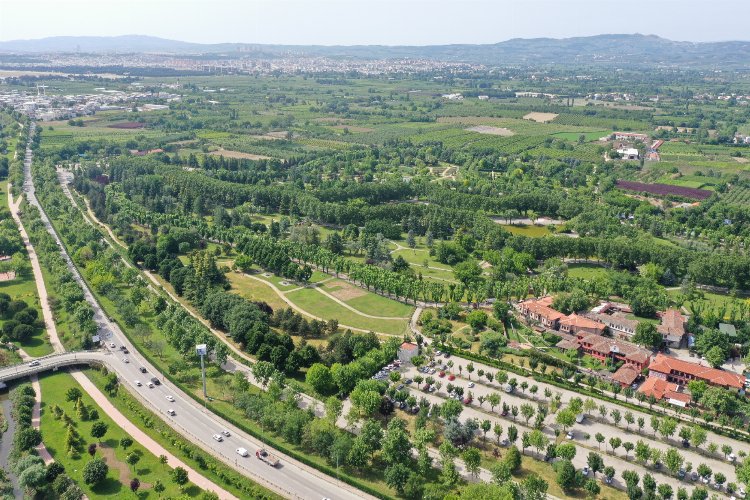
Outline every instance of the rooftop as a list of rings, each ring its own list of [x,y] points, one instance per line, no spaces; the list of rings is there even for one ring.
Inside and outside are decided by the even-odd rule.
[[[744,386],[745,377],[734,373],[714,368],[693,363],[664,355],[660,353],[656,357],[650,366],[650,370],[668,374],[672,372],[679,372],[684,373],[696,378],[704,380],[714,385],[729,387],[740,389]]]
[[[666,399],[673,403],[683,406],[690,402],[691,398],[690,395],[681,391],[678,385],[656,377],[649,377],[641,386],[638,391],[648,396],[653,396],[658,400]]]

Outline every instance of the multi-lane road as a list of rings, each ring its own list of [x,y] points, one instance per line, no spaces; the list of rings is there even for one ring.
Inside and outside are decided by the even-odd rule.
[[[105,350],[99,353],[103,361],[118,375],[121,384],[125,386],[187,440],[201,447],[250,478],[286,497],[310,499],[320,498],[341,499],[373,497],[274,450],[281,460],[280,466],[274,468],[255,458],[256,449],[263,447],[262,443],[208,411],[160,376],[159,372],[139,354],[115,322],[111,321],[96,300],[67,253],[58,235],[36,197],[31,168],[34,153],[27,148],[24,164],[24,191],[28,202],[39,209],[41,219],[49,233],[53,236],[70,270],[83,290],[86,299],[94,310],[94,319],[106,344]],[[218,442],[212,436],[224,430],[229,431],[230,436]],[[249,457],[242,457],[236,453],[236,448],[246,448],[249,452]],[[151,388],[146,383],[154,376],[162,383]],[[129,354],[122,354],[121,347],[128,349]],[[175,415],[169,415],[168,410],[173,410]],[[50,362],[41,359],[40,363]]]

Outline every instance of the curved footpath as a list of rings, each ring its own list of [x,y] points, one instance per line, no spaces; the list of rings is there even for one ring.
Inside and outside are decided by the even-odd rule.
[[[131,352],[128,363],[112,361],[112,369],[117,373],[122,385],[150,406],[164,421],[187,439],[222,461],[255,481],[284,496],[292,498],[312,498],[316,497],[338,499],[357,497],[362,498],[373,497],[347,484],[343,483],[276,450],[268,449],[282,459],[282,467],[270,468],[264,463],[249,457],[239,460],[233,449],[236,444],[249,450],[266,446],[262,442],[250,436],[204,408],[181,390],[165,380],[156,388],[144,390],[137,387],[133,381],[144,377],[138,367],[146,368],[147,372],[153,374],[160,373],[135,348],[116,323],[110,320],[92,293],[89,287],[70,258],[55,229],[36,198],[30,169],[32,153],[28,148],[24,166],[25,176],[24,187],[28,201],[39,208],[42,222],[49,233],[57,243],[69,269],[82,289],[85,297],[94,310],[94,319],[106,340],[128,348]],[[233,430],[233,436],[220,443],[212,439],[211,434],[223,428]],[[174,409],[177,415],[167,416],[167,409]],[[173,395],[175,402],[168,402],[166,395]]]

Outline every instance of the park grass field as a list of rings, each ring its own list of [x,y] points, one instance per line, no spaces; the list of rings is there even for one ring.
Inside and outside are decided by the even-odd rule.
[[[369,318],[356,313],[336,303],[316,290],[306,288],[286,293],[285,295],[302,309],[325,320],[336,319],[343,325],[393,335],[401,335],[408,332],[408,319],[398,320],[389,320]]]
[[[247,276],[243,273],[230,272],[225,275],[230,282],[232,291],[252,301],[261,301],[266,302],[269,306],[275,310],[284,309],[289,307],[272,288]]]
[[[553,234],[551,230],[554,226],[523,225],[510,224],[509,226],[504,224],[500,226],[512,234],[517,235],[531,237],[541,237]]]
[[[607,268],[595,264],[582,263],[578,264],[568,264],[568,274],[570,277],[579,278],[587,280],[605,276],[608,272]]]
[[[159,458],[135,443],[125,451],[119,444],[121,439],[128,436],[84,391],[82,399],[87,406],[91,406],[99,412],[99,420],[108,425],[108,430],[102,441],[102,445],[97,446],[96,456],[105,459],[109,467],[107,478],[101,483],[92,488],[84,483],[82,473],[84,465],[91,459],[86,450],[89,444],[98,442],[91,435],[92,421],[80,421],[77,417],[73,402],[66,401],[66,393],[70,388],[80,387],[70,374],[62,372],[40,377],[43,399],[41,421],[41,429],[45,445],[55,459],[65,467],[66,472],[83,490],[89,498],[122,498],[134,495],[129,492],[129,480],[137,476],[141,482],[141,488],[137,497],[144,499],[156,498],[158,495],[150,489],[157,479],[162,481],[166,488],[162,495],[167,498],[185,495],[189,498],[198,498],[202,490],[191,484],[182,492],[169,478],[170,467],[159,462]],[[67,453],[66,433],[60,431],[63,424],[54,418],[51,408],[57,404],[73,419],[75,428],[80,435],[84,444],[78,457],[72,457]],[[132,470],[125,461],[125,456],[135,451],[141,454],[140,460]]]
[[[413,307],[402,303],[365,290],[342,280],[332,280],[320,285],[320,288],[358,310],[366,314],[378,316],[401,317],[409,318],[415,307]]]

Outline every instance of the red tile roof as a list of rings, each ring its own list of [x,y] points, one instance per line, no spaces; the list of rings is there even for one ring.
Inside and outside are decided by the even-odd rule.
[[[414,350],[418,349],[418,345],[413,343],[405,342],[401,344],[400,349],[407,350]]]
[[[745,377],[728,371],[721,370],[671,357],[659,353],[650,366],[650,370],[669,375],[673,372],[681,372],[714,385],[733,388],[740,389],[744,386]]]
[[[604,355],[608,355],[612,352],[617,352],[627,360],[640,364],[647,364],[650,357],[650,352],[633,344],[616,339],[605,337],[595,334],[588,334],[581,337],[581,343],[591,344],[590,349]]]
[[[657,328],[658,331],[664,335],[675,335],[680,336],[685,334],[685,317],[681,314],[679,310],[671,308],[665,311],[661,314],[661,323]]]
[[[607,327],[602,323],[574,313],[560,320],[560,325],[567,325],[571,327],[591,329],[592,330],[603,330]]]
[[[671,399],[685,403],[689,403],[691,399],[690,395],[681,391],[678,385],[656,377],[649,377],[641,386],[638,391],[644,394],[648,397],[653,395],[657,400],[666,399]]]
[[[638,377],[640,373],[634,368],[630,365],[626,365],[628,364],[622,366],[613,374],[612,379],[617,382],[623,385],[630,386]]]
[[[521,303],[521,307],[529,311],[529,313],[537,315],[551,321],[559,320],[565,316],[563,314],[549,307],[548,304],[551,304],[551,297],[549,301],[545,299],[535,300],[528,300]]]

